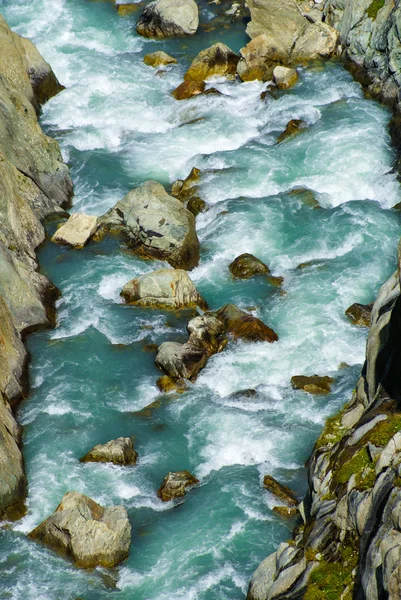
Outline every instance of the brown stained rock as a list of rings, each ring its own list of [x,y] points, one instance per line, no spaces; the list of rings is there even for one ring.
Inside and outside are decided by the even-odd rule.
[[[115,5],[118,15],[123,16],[127,16],[132,14],[137,11],[142,6],[142,2],[138,2],[140,3],[127,3],[122,4],[116,3],[116,5]]]
[[[313,208],[321,208],[317,200],[313,191],[309,189],[305,188],[294,188],[287,194],[290,196],[294,196],[298,198],[304,204]]]
[[[284,503],[289,507],[295,507],[298,505],[298,501],[295,492],[286,486],[282,484],[275,479],[269,475],[265,475],[263,482],[264,486],[271,494]]]
[[[161,486],[157,492],[157,496],[164,502],[180,498],[186,495],[187,488],[191,487],[199,483],[199,480],[186,470],[182,471],[174,472],[169,472],[167,476],[165,477]]]
[[[296,517],[299,514],[297,508],[293,507],[276,506],[271,510],[284,519],[292,519]]]
[[[221,308],[216,314],[223,322],[226,332],[231,334],[236,339],[240,339],[257,342],[261,341],[270,342],[278,341],[278,336],[271,328],[266,325],[258,318],[239,309],[234,304],[228,304]]]
[[[357,303],[353,303],[345,312],[346,316],[351,320],[353,324],[360,326],[366,327],[370,327],[371,321],[371,315],[373,304],[365,305]]]
[[[183,393],[188,390],[188,386],[184,379],[175,379],[167,375],[163,375],[157,379],[156,384],[159,390],[164,393],[175,392],[179,393],[179,394]]]
[[[127,558],[131,541],[131,528],[126,510],[123,506],[103,507],[98,504],[88,497],[77,492],[69,492],[65,494],[55,512],[32,531],[28,534],[31,539],[41,542],[60,554],[71,559],[78,568],[94,568],[99,566],[111,569]]]
[[[97,462],[104,463],[109,462],[118,465],[132,465],[136,463],[138,458],[138,453],[133,448],[132,439],[121,437],[103,444],[98,444],[83,457],[80,460],[80,462]]]
[[[202,213],[207,212],[209,207],[208,207],[207,203],[198,196],[193,196],[195,197],[190,198],[187,203],[187,208],[195,217],[199,214]]]
[[[182,100],[189,99],[193,97],[203,93],[205,90],[205,83],[202,81],[183,81],[172,93],[172,94],[176,100]]]
[[[307,124],[305,121],[298,119],[291,119],[287,125],[285,131],[280,134],[277,140],[277,143],[281,143],[288,138],[299,134],[303,132],[307,128]]]
[[[297,83],[298,79],[298,73],[294,68],[290,68],[282,66],[276,66],[273,71],[273,78],[276,85],[279,90],[284,90],[288,89],[292,87]]]
[[[222,43],[217,43],[212,46],[200,52],[192,62],[190,67],[184,76],[184,81],[193,81],[202,82],[212,76],[234,76],[236,72],[238,62],[240,57],[232,51],[229,47]]]
[[[169,55],[163,51],[157,51],[152,53],[144,55],[144,62],[147,66],[156,67],[173,64],[177,64],[177,59]]]
[[[254,275],[267,274],[270,272],[268,267],[264,263],[254,256],[248,253],[244,253],[239,256],[229,265],[229,269],[233,276],[237,278],[243,279],[247,279],[253,277]]]
[[[297,390],[302,390],[311,394],[328,394],[331,389],[331,385],[335,380],[328,376],[320,376],[316,375],[310,376],[304,376],[292,376],[291,381],[292,387]]]

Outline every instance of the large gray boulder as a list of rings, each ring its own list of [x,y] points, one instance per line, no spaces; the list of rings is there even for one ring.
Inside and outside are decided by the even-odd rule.
[[[121,295],[127,303],[139,306],[162,309],[179,309],[200,307],[206,310],[207,306],[206,303],[197,290],[187,272],[181,269],[161,269],[159,270],[145,274],[136,279],[129,281],[122,290]]]
[[[183,205],[180,201],[169,195],[161,184],[154,181],[148,181],[130,192],[99,220],[99,225],[102,229],[120,232],[125,235],[137,252],[147,257],[155,258],[167,261],[174,267],[189,270],[195,267],[199,260],[199,242],[195,228],[195,218]]]
[[[161,38],[193,35],[197,30],[199,23],[198,6],[194,0],[156,0],[147,5],[139,19],[136,28],[138,33],[144,37],[155,38]]]
[[[29,534],[29,538],[43,543],[60,554],[69,558],[80,568],[93,568],[99,566],[109,568],[115,567],[128,556],[131,540],[131,528],[126,510],[123,506],[103,507],[88,497],[77,492],[67,492],[54,513],[44,521]]]
[[[131,465],[137,463],[138,453],[134,450],[132,440],[128,438],[121,437],[103,444],[99,444],[93,447],[85,456],[80,459],[80,462],[90,462],[111,463],[122,466]]]

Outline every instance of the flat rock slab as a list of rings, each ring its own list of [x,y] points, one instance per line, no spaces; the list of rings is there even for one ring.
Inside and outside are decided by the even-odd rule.
[[[88,452],[85,456],[80,459],[80,462],[99,462],[104,463],[109,462],[118,465],[131,465],[137,463],[138,453],[133,448],[132,439],[121,437],[103,444],[98,444]]]
[[[29,534],[29,538],[43,543],[60,554],[71,559],[79,568],[94,568],[98,566],[109,568],[115,567],[128,556],[131,540],[131,527],[126,509],[122,506],[108,507],[103,507],[88,497],[77,492],[67,492],[54,513],[44,521]]]
[[[183,497],[186,495],[187,488],[197,484],[200,481],[187,470],[177,472],[169,472],[167,476],[164,479],[162,484],[157,493],[158,497],[164,502]]]
[[[83,248],[89,241],[96,231],[98,222],[97,217],[80,213],[73,213],[70,217],[55,233],[51,239],[52,242],[60,244],[69,245],[75,248]]]
[[[284,503],[289,507],[296,507],[298,503],[297,498],[295,494],[291,489],[284,485],[279,482],[270,475],[266,475],[263,482],[266,489],[273,495]]]
[[[331,389],[331,385],[334,381],[334,379],[330,377],[326,376],[320,376],[316,375],[310,376],[304,376],[293,376],[291,379],[291,383],[293,388],[298,390],[302,390],[311,394],[325,394],[329,393]]]

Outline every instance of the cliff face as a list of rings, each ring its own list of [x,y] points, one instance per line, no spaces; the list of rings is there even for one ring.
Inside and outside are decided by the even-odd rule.
[[[351,401],[342,412],[329,420],[308,462],[308,492],[300,507],[304,523],[295,529],[292,540],[283,544],[259,566],[250,584],[248,600],[298,599],[313,600],[372,600],[401,599],[401,331],[400,258],[399,268],[381,288],[373,308],[364,367]],[[391,124],[393,139],[399,143],[401,139],[401,42],[401,6],[391,0],[326,0],[323,12],[326,22],[340,31],[339,53],[354,74],[372,95],[396,109]]]
[[[11,31],[0,15],[0,516],[24,498],[26,483],[20,446],[20,433],[10,407],[23,397],[26,389],[25,371],[27,356],[21,336],[35,328],[49,324],[49,307],[58,292],[38,271],[35,250],[44,239],[45,233],[41,221],[47,217],[62,212],[61,206],[67,206],[72,195],[72,184],[67,167],[63,162],[57,142],[44,135],[37,120],[38,106],[62,89],[50,67],[40,55],[34,45]]]

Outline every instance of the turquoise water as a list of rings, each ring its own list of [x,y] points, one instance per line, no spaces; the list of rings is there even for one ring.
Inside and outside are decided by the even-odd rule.
[[[191,56],[219,39],[237,50],[247,42],[242,22],[188,39],[156,43],[136,37],[134,25],[138,12],[126,18],[118,16],[112,3],[79,0],[15,0],[0,0],[0,9],[12,27],[35,41],[67,89],[43,107],[42,127],[59,141],[75,182],[74,209],[101,215],[129,190],[151,177],[167,185],[196,166],[204,171],[200,193],[211,209],[197,218],[202,262],[190,275],[212,309],[230,301],[253,312],[276,330],[280,338],[276,344],[231,343],[224,352],[212,358],[194,385],[182,397],[160,395],[155,384],[159,373],[146,346],[168,340],[184,341],[188,315],[136,309],[122,305],[118,293],[128,280],[164,264],[140,260],[112,239],[77,252],[47,243],[39,252],[42,271],[62,290],[56,328],[30,337],[32,394],[19,410],[29,484],[28,515],[10,529],[0,529],[0,598],[18,600],[100,600],[236,600],[244,597],[251,574],[263,558],[291,535],[292,522],[283,521],[271,511],[276,502],[262,487],[263,474],[271,474],[302,494],[306,487],[304,464],[326,418],[350,398],[363,361],[366,331],[350,325],[343,312],[353,302],[369,303],[395,266],[400,217],[391,207],[401,200],[399,185],[391,170],[394,159],[386,129],[389,113],[377,104],[365,99],[359,86],[339,64],[316,65],[301,71],[300,82],[292,91],[263,102],[259,97],[266,84],[217,81],[212,84],[225,94],[176,103],[169,92],[180,83]],[[114,571],[82,571],[24,536],[52,511],[67,490],[79,490],[103,504],[123,504],[128,508],[133,533],[129,559]],[[133,434],[140,462],[128,468],[77,462],[96,443]],[[275,275],[285,277],[281,290],[264,280],[232,281],[227,265],[241,252],[251,252],[267,263]],[[178,507],[161,503],[155,492],[168,470],[190,469],[201,481]],[[291,375],[316,373],[335,376],[334,388],[328,397],[314,397],[291,390]],[[160,47],[178,57],[181,63],[159,74],[142,63],[143,54]],[[292,118],[303,118],[311,127],[301,135],[276,146],[276,138]],[[314,191],[322,209],[314,209],[289,192],[303,186]],[[212,20],[216,5],[202,5],[202,23]],[[257,397],[229,397],[234,391],[257,388]]]

